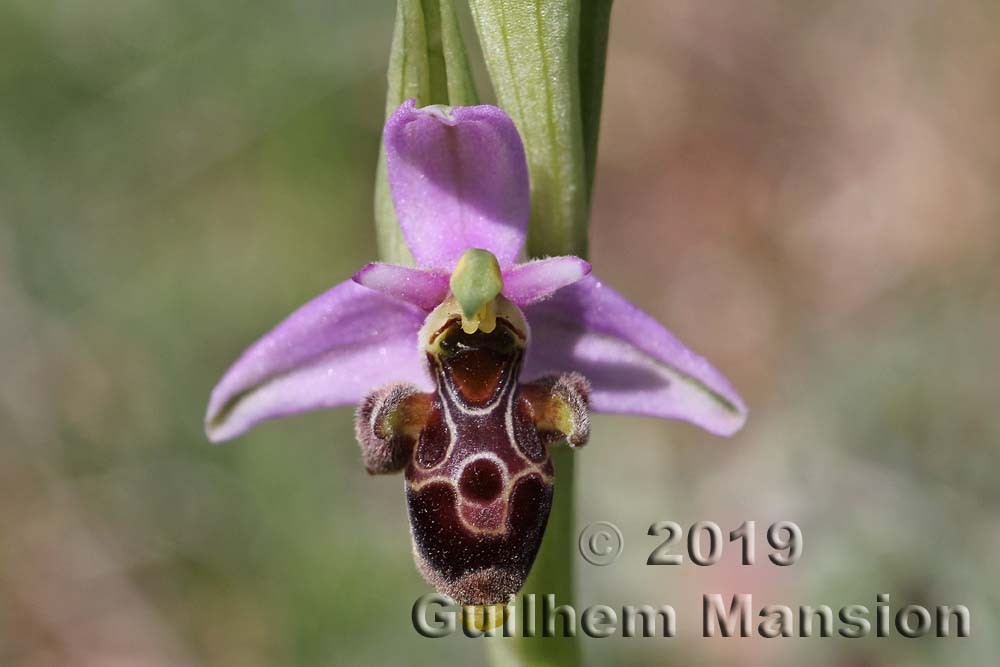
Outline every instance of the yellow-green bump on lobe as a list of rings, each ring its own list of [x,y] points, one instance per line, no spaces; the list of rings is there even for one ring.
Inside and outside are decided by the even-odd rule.
[[[450,279],[450,288],[462,311],[462,329],[469,334],[481,330],[485,333],[491,333],[495,327],[496,317],[494,303],[503,288],[503,281],[500,266],[495,256],[487,250],[479,249],[467,249],[459,259]]]

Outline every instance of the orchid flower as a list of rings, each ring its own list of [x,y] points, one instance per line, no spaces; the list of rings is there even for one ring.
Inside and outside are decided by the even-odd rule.
[[[494,604],[519,591],[537,553],[552,504],[554,473],[547,447],[563,441],[573,448],[585,444],[589,434],[589,411],[682,419],[718,435],[731,435],[745,423],[746,407],[725,377],[648,315],[592,275],[589,263],[572,255],[520,262],[529,218],[529,181],[523,146],[513,122],[499,107],[417,107],[412,99],[402,104],[386,122],[384,139],[391,192],[400,226],[417,267],[374,263],[307,303],[246,350],[212,391],[206,418],[207,435],[215,442],[236,437],[262,421],[322,408],[357,405],[356,433],[369,473],[404,472],[415,561],[429,584],[463,604]]]

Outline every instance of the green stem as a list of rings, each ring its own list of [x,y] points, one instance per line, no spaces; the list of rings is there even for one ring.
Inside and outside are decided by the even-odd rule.
[[[524,141],[531,179],[531,219],[527,249],[531,257],[572,254],[586,258],[590,199],[595,167],[611,0],[469,0],[473,16],[499,104],[512,116]],[[478,101],[452,0],[398,0],[388,78],[387,117],[405,100],[416,97],[418,104],[470,105]],[[552,448],[553,464],[557,473],[556,492],[544,540],[523,592],[535,594],[540,602],[545,594],[553,594],[558,604],[573,604],[576,551],[574,453],[566,446]],[[573,638],[514,638],[488,640],[495,664],[545,666],[580,665],[580,644]],[[384,160],[384,150],[380,149],[376,186],[375,213],[379,254],[383,260],[406,264],[413,260],[403,241],[392,206]]]
[[[527,251],[530,257],[573,254],[586,258],[590,198],[596,160],[611,0],[470,0],[470,5],[498,102],[513,117],[525,144],[532,186],[531,219]],[[522,594],[534,593],[540,602],[545,594],[554,594],[557,604],[574,604],[576,551],[574,451],[563,445],[551,448],[556,477],[556,492],[543,543]],[[522,628],[510,639],[491,640],[488,645],[495,665],[547,666],[580,665],[581,647],[575,638],[520,637]]]

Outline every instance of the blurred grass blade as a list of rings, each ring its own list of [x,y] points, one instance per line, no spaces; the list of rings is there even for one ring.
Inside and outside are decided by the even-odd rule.
[[[398,0],[387,78],[386,118],[406,99],[415,98],[419,106],[431,104],[468,105],[477,103],[477,94],[452,0]],[[380,143],[375,188],[375,213],[376,235],[380,257],[386,261],[412,265],[412,257],[403,240],[393,208],[386,169],[384,148]]]
[[[584,163],[578,63],[580,8],[578,0],[469,0],[489,73],[500,104],[513,118],[524,140],[531,178],[532,211],[528,242],[529,255],[536,256],[570,254],[585,256],[587,245],[587,192]]]

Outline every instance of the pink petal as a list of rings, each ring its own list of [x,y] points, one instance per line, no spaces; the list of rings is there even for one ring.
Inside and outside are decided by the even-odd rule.
[[[503,295],[519,306],[524,306],[539,302],[551,296],[555,291],[579,281],[591,272],[591,264],[575,256],[563,256],[537,260],[521,264],[503,273],[504,284]]]
[[[344,281],[303,306],[248,348],[224,376],[212,393],[205,421],[208,438],[216,442],[236,437],[262,421],[311,410],[357,404],[372,387],[391,382],[409,382],[428,390],[433,388],[417,349],[417,333],[426,315],[420,308],[386,296],[350,281]]]
[[[524,377],[526,381],[551,372],[578,371],[588,378],[592,385],[591,408],[598,412],[633,414],[685,420],[718,435],[731,435],[740,429],[746,420],[746,407],[727,379],[704,359],[687,348],[654,319],[591,275],[581,281],[556,293],[551,299],[528,307],[524,311],[533,332]]]
[[[524,243],[530,209],[528,172],[522,141],[511,119],[499,108],[488,105],[446,108],[435,106],[416,109],[414,100],[402,104],[386,123],[384,134],[389,180],[395,211],[404,236],[418,265],[450,271],[463,251],[469,248],[480,248],[493,252],[502,267],[512,266],[517,260]]]
[[[357,283],[397,299],[411,303],[427,311],[431,310],[441,303],[449,292],[449,276],[440,271],[414,268],[384,263],[370,263],[353,276],[353,280]]]

